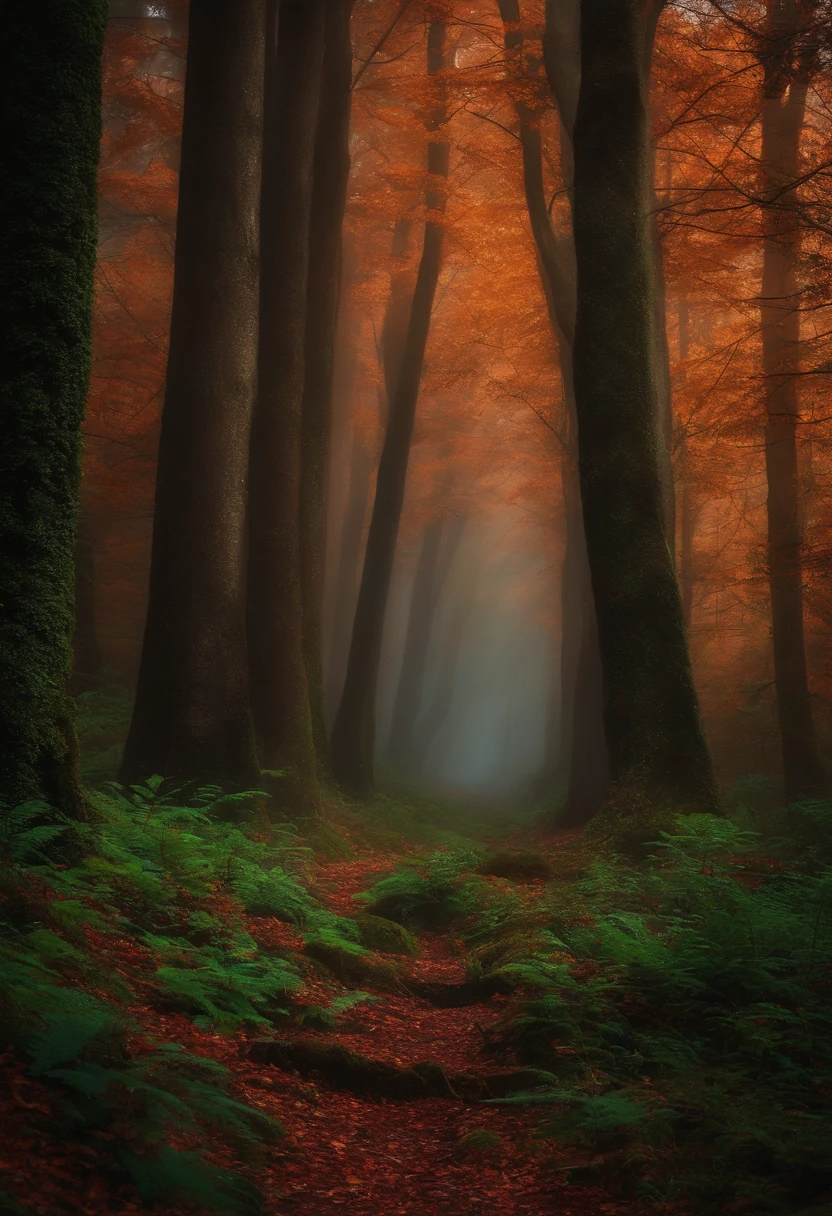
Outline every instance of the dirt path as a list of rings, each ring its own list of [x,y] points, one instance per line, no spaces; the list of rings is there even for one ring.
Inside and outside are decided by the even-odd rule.
[[[375,1216],[578,1216],[622,1210],[594,1189],[569,1185],[551,1150],[535,1139],[540,1113],[529,1109],[486,1105],[449,1096],[396,1101],[336,1091],[319,1078],[249,1061],[236,1066],[248,1101],[278,1118],[290,1132],[275,1165],[261,1181],[271,1214]],[[483,1052],[484,1029],[499,1015],[502,997],[462,1008],[438,1008],[409,994],[378,993],[380,999],[355,1006],[334,1032],[306,1031],[302,1038],[319,1043],[337,1043],[365,1057],[401,1067],[427,1062],[483,1077],[501,1071]],[[316,882],[332,909],[343,914],[356,909],[351,897],[390,867],[390,857],[366,856],[354,864],[320,866]],[[409,977],[454,985],[464,980],[465,963],[449,938],[433,935],[420,938],[421,956],[408,962]],[[473,1132],[492,1132],[496,1144],[485,1153],[460,1146],[461,1138]]]

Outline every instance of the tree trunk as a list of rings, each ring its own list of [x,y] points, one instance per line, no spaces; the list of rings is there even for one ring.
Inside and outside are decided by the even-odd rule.
[[[97,687],[102,666],[102,656],[97,630],[95,609],[96,595],[96,554],[94,542],[81,522],[79,526],[75,547],[75,589],[74,606],[75,624],[72,641],[73,663],[70,691],[75,695]]]
[[[692,619],[694,582],[694,546],[696,515],[693,493],[693,486],[685,428],[680,424],[678,430],[677,477],[679,484],[679,523],[678,572],[685,625],[689,633]],[[688,358],[689,348],[689,309],[687,300],[681,299],[678,305],[679,347],[679,359],[683,366]]]
[[[101,63],[107,7],[105,0],[44,0],[40,5],[4,5],[3,171],[0,198],[3,357],[0,372],[2,431],[0,470],[0,801],[12,806],[28,799],[43,798],[72,816],[83,816],[84,803],[77,776],[75,737],[65,687],[71,668],[74,583],[73,561],[79,480],[82,416],[89,375],[93,274],[96,252],[96,174],[100,133]]]
[[[647,13],[644,0],[584,0],[581,9],[581,85],[575,129],[574,227],[578,274],[574,377],[579,433],[581,495],[604,673],[606,733],[612,782],[610,809],[647,821],[651,809],[715,810],[716,788],[692,678],[678,586],[664,533],[664,510],[654,413],[654,277],[649,217],[652,195],[646,75],[643,65]]]
[[[315,815],[321,805],[303,646],[300,534],[301,435],[306,352],[306,317],[314,153],[324,40],[324,7],[301,0],[281,0],[277,38],[277,0],[268,0],[266,75],[261,212],[261,244],[259,374],[250,456],[248,601],[248,627],[252,708],[263,767],[283,772],[277,791],[296,814]]]
[[[444,515],[430,522],[423,533],[419,559],[411,592],[406,633],[401,665],[392,715],[388,751],[390,763],[397,769],[405,770],[411,767],[415,728],[421,714],[425,676],[437,609],[441,599],[446,578],[462,538],[465,516],[455,515],[448,520]]]
[[[600,808],[606,788],[607,768],[602,708],[602,693],[595,613],[587,556],[578,475],[577,431],[572,368],[576,299],[574,247],[570,233],[560,236],[554,229],[544,187],[539,116],[520,100],[516,105],[520,128],[525,196],[552,328],[558,343],[566,420],[566,441],[562,459],[562,480],[566,535],[566,546],[561,574],[562,637],[561,642],[562,711],[559,720],[560,760],[567,768],[566,800],[553,815],[559,826],[585,824]],[[561,115],[565,187],[571,192],[571,135],[580,76],[577,40],[577,6],[557,5],[556,30],[550,27],[548,42],[553,90]],[[516,70],[522,74],[523,41],[518,0],[498,0],[505,31],[504,37],[508,63],[518,59]]]
[[[322,658],[322,616],[326,541],[326,486],[332,414],[335,343],[342,268],[342,230],[350,165],[349,144],[352,62],[350,18],[354,0],[328,0],[326,8],[323,64],[315,148],[307,297],[305,380],[302,405],[300,513],[301,585],[303,612],[303,647],[314,740],[321,770],[329,770]]]
[[[667,335],[667,316],[666,287],[662,239],[655,210],[661,204],[654,190],[653,239],[655,320],[654,325],[654,360],[656,387],[655,421],[658,437],[657,449],[663,500],[663,522],[668,550],[675,566],[676,554],[676,502],[673,460],[673,411],[669,345]],[[644,90],[649,91],[649,68]]]
[[[603,721],[603,683],[596,617],[580,499],[580,486],[577,466],[570,457],[575,444],[571,442],[561,467],[566,521],[566,543],[562,579],[562,682],[569,695],[565,698],[561,728],[561,754],[567,760],[565,798],[554,819],[559,828],[571,828],[585,825],[602,806],[608,783],[608,764]]]
[[[429,121],[432,136],[428,145],[428,171],[431,180],[426,193],[427,214],[421,258],[395,392],[390,401],[385,439],[380,461],[374,504],[342,700],[334,723],[331,742],[333,769],[341,785],[355,793],[372,789],[375,742],[375,706],[383,629],[404,495],[411,438],[434,297],[441,267],[443,232],[441,220],[432,217],[444,210],[444,181],[448,174],[449,144],[435,136],[445,121],[444,96],[440,85],[440,99]],[[428,74],[433,75],[444,69],[445,25],[432,21],[428,34]]]
[[[786,798],[791,801],[816,793],[825,782],[816,742],[804,642],[802,543],[797,437],[800,414],[797,380],[800,364],[800,322],[797,273],[801,236],[796,210],[799,157],[811,58],[800,59],[796,46],[800,16],[799,5],[785,6],[790,16],[783,25],[783,6],[769,3],[767,52],[761,55],[764,77],[762,109],[762,152],[760,165],[763,229],[763,264],[761,316],[766,415],[765,428],[768,530],[768,560],[775,676]]]
[[[170,344],[159,450],[148,610],[135,707],[121,769],[121,781],[130,782],[155,774],[241,784],[255,783],[258,774],[249,704],[245,629],[244,566],[248,446],[256,379],[258,230],[264,28],[264,0],[243,0],[231,10],[219,0],[192,0],[190,20]]]
[[[350,643],[351,623],[354,615],[362,552],[362,546],[373,467],[373,459],[363,434],[355,426],[350,448],[348,489],[344,506],[338,547],[333,597],[333,628],[328,668],[328,687],[331,706],[337,707],[342,693]]]

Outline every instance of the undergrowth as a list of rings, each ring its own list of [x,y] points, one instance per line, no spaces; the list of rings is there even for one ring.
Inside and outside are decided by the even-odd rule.
[[[107,1168],[114,1176],[131,1180],[144,1200],[186,1195],[215,1211],[238,1213],[258,1211],[257,1191],[244,1175],[212,1166],[203,1153],[217,1139],[246,1165],[254,1163],[263,1145],[282,1134],[278,1124],[234,1098],[231,1074],[219,1063],[186,1050],[155,1030],[153,1014],[187,1016],[199,1030],[220,1033],[265,1027],[286,1013],[302,982],[297,952],[260,950],[253,934],[259,917],[275,918],[295,927],[300,942],[326,941],[359,952],[359,927],[319,906],[302,881],[308,854],[289,825],[244,826],[258,794],[225,795],[217,788],[166,789],[160,778],[126,789],[114,786],[90,793],[90,821],[72,825],[40,802],[0,811],[0,1040],[28,1062],[29,1075],[53,1088],[58,1105],[58,1131],[81,1145],[109,1145]],[[337,1005],[320,1017],[334,1019]]]
[[[794,811],[788,824],[792,834],[765,838],[750,826],[753,818],[744,808],[737,823],[700,815],[683,818],[674,834],[664,834],[643,866],[610,856],[590,861],[576,882],[551,884],[542,898],[519,905],[515,895],[494,903],[468,926],[474,969],[495,968],[517,987],[491,1041],[491,1050],[557,1073],[559,1085],[501,1101],[540,1104],[547,1112],[541,1134],[556,1145],[590,1153],[595,1165],[583,1174],[640,1201],[678,1201],[704,1212],[793,1213],[828,1200],[832,1183],[832,1010],[829,1003],[832,974],[832,806],[817,803]]]

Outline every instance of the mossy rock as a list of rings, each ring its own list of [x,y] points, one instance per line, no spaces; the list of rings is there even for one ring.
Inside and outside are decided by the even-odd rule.
[[[388,919],[367,913],[363,913],[352,918],[359,927],[361,944],[367,948],[384,954],[415,957],[420,950],[413,935],[401,925]]]
[[[553,872],[550,862],[541,854],[533,852],[516,852],[504,851],[488,855],[478,869],[481,874],[508,879],[517,882],[529,882],[537,880],[550,880]]]
[[[350,951],[322,942],[313,940],[305,944],[304,954],[320,963],[337,978],[345,984],[391,992],[401,992],[403,988],[400,969],[396,964],[383,962],[373,959],[364,953]]]
[[[501,1138],[496,1133],[483,1129],[477,1129],[464,1134],[457,1143],[455,1152],[458,1156],[467,1157],[476,1157],[489,1155],[498,1151],[502,1145]]]

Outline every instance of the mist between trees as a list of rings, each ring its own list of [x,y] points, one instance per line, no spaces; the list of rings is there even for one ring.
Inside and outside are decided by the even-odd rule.
[[[784,775],[789,798],[821,788],[829,736],[828,287],[829,53],[825,7],[817,3],[670,6],[623,3],[614,47],[565,1],[296,3],[276,6],[250,0],[225,13],[207,3],[157,5],[113,0],[107,24],[91,391],[87,402],[75,590],[74,690],[84,695],[120,685],[139,689],[121,772],[129,780],[156,771],[250,783],[260,767],[290,772],[293,802],[317,814],[321,780],[363,793],[380,777],[473,797],[543,802],[564,826],[586,821],[602,806],[651,796],[684,807],[714,807],[715,789],[701,718],[720,782],[750,771]],[[10,774],[10,789],[37,789],[40,778]]]

